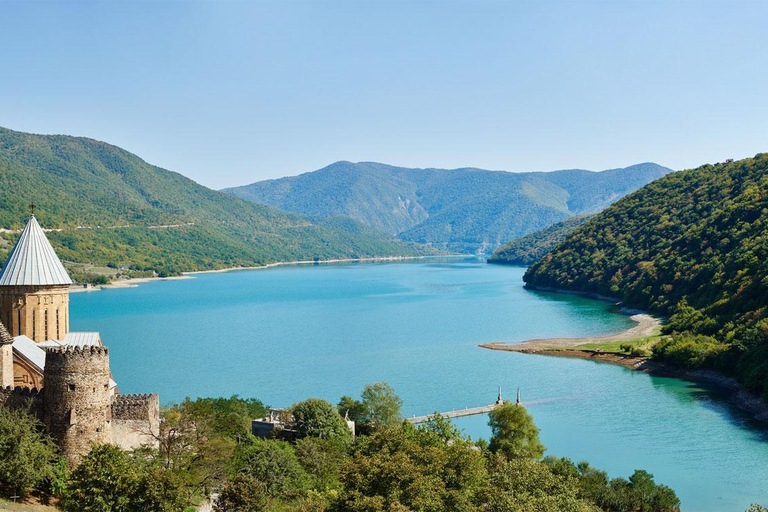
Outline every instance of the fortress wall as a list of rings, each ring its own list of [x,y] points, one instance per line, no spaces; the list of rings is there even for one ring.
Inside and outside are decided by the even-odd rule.
[[[31,389],[18,387],[15,388],[8,387],[4,388],[0,388],[0,407],[7,407],[13,409],[28,409],[31,414],[41,420],[43,417],[43,398],[42,391],[39,391],[35,388]]]
[[[134,449],[146,444],[157,448],[158,442],[160,421],[159,412],[159,394],[139,394],[137,395],[116,395],[112,403],[112,431],[113,443],[124,449]]]

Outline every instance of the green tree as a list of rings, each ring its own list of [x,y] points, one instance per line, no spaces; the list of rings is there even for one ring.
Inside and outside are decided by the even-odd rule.
[[[249,475],[237,474],[227,481],[219,494],[214,506],[214,511],[219,512],[262,512],[266,510],[271,500],[266,491],[266,486]]]
[[[261,401],[253,398],[242,398],[234,394],[231,398],[199,398],[195,400],[185,399],[180,408],[192,420],[197,424],[205,423],[209,426],[212,434],[219,436],[235,439],[239,436],[245,436],[251,432],[251,421],[256,418],[260,418],[266,416],[266,409]]]
[[[346,395],[343,395],[337,405],[337,410],[341,416],[346,417],[355,422],[359,426],[367,422],[367,418],[366,411],[362,403],[358,400]]]
[[[489,413],[489,425],[492,431],[492,435],[489,449],[494,452],[501,452],[511,458],[525,458],[542,459],[545,449],[538,437],[539,431],[533,420],[524,407],[514,404],[503,404]]]
[[[403,402],[395,393],[392,387],[387,382],[377,382],[365,386],[361,394],[363,410],[365,411],[367,422],[376,428],[395,426],[402,421],[401,408]]]
[[[487,476],[483,454],[469,443],[461,440],[451,443],[444,442],[437,433],[417,429],[410,425],[406,424],[393,428],[381,429],[369,436],[361,437],[355,446],[353,456],[342,468],[341,480],[344,487],[339,499],[338,510],[375,512],[412,510],[442,512],[463,512],[476,511],[485,499]]]
[[[341,467],[348,457],[349,443],[338,439],[324,439],[312,437],[297,440],[295,447],[297,457],[305,471],[313,478],[313,488],[322,491],[340,488],[339,478]]]
[[[572,475],[559,475],[553,472],[548,465],[525,457],[508,458],[500,452],[489,456],[490,486],[488,512],[596,512],[600,510],[587,500],[580,497],[576,477]]]
[[[67,492],[62,502],[63,509],[67,512],[143,512],[151,510],[157,512],[180,512],[186,509],[187,502],[181,491],[181,486],[172,473],[164,469],[152,459],[145,458],[145,453],[130,453],[112,445],[99,445],[83,458],[71,475]]]
[[[25,496],[32,490],[40,488],[43,482],[54,477],[56,473],[55,468],[58,460],[55,446],[49,437],[43,433],[43,425],[26,410],[22,409],[13,410],[5,407],[0,407],[0,488],[6,496],[14,495]]]
[[[271,497],[281,497],[290,496],[308,487],[309,477],[302,467],[292,446],[287,442],[276,440],[263,440],[252,437],[245,442],[237,446],[233,463],[235,474],[245,475],[262,484],[267,495]]]
[[[157,439],[159,447],[159,459],[165,469],[176,474],[183,483],[187,497],[190,501],[196,497],[208,495],[211,490],[222,485],[228,474],[235,447],[237,443],[235,438],[225,434],[231,433],[229,429],[229,422],[224,421],[227,427],[221,428],[213,414],[203,413],[194,409],[194,402],[186,401],[179,406],[175,406],[163,412],[163,420],[160,425],[160,432]]]
[[[292,409],[293,425],[299,434],[304,437],[308,436],[329,439],[336,439],[351,440],[352,435],[345,421],[334,407],[326,401],[321,399],[309,399],[295,405]]]

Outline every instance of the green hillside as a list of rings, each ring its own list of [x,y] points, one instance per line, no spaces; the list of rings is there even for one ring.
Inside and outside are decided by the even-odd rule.
[[[346,216],[406,240],[467,253],[488,253],[509,240],[545,227],[578,214],[596,212],[628,193],[668,173],[670,169],[651,163],[600,172],[569,170],[551,172],[513,173],[466,168],[453,170],[404,168],[369,162],[338,162],[323,169],[298,176],[260,182],[223,191],[248,200],[299,213],[323,216]]]
[[[671,316],[666,331],[685,334],[672,337],[655,348],[655,357],[691,368],[713,368],[736,376],[752,390],[768,396],[768,154],[760,154],[753,158],[726,164],[706,165],[696,169],[672,174],[650,184],[620,201],[594,218],[528,270],[524,279],[531,285],[585,291],[620,297],[627,305]]]
[[[142,271],[182,271],[256,265],[278,261],[376,256],[396,256],[422,254],[425,250],[348,219],[310,218],[247,202],[202,186],[183,176],[148,164],[135,155],[114,146],[88,138],[28,134],[0,128],[0,228],[21,229],[28,216],[28,204],[36,203],[36,215],[44,228],[62,230],[49,233],[49,238],[63,259]],[[0,253],[6,253],[15,235],[6,233],[0,246]]]
[[[578,215],[548,227],[512,240],[495,251],[488,259],[488,263],[528,266],[539,260],[567,238],[579,227],[588,221],[594,215]]]

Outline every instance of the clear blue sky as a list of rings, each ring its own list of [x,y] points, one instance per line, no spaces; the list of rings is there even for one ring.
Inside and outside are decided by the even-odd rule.
[[[305,172],[339,160],[369,160],[407,166],[457,167],[468,166],[515,171],[572,168],[605,169],[649,160],[678,169],[768,151],[768,1],[505,1],[425,2],[414,1],[136,2],[0,2],[0,126],[29,132],[83,135],[116,144],[155,164],[174,170],[215,188]]]

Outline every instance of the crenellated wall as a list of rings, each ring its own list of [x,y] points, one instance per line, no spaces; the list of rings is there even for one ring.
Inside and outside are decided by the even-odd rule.
[[[159,412],[159,394],[154,394],[116,395],[111,405],[112,415],[112,431],[113,443],[124,449],[134,449],[146,444],[157,447],[159,436],[160,421]]]

